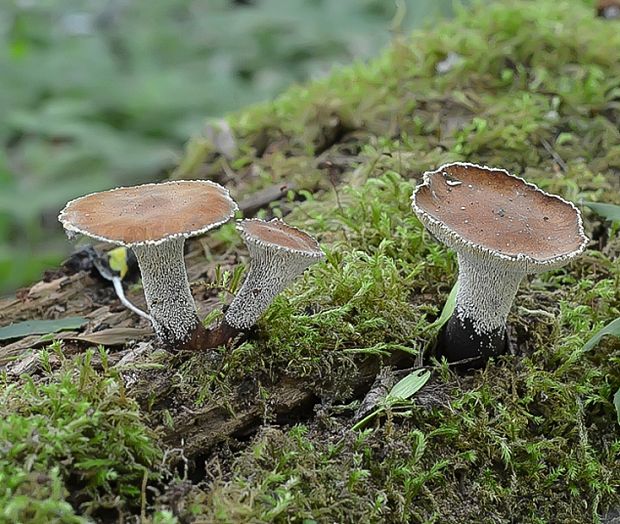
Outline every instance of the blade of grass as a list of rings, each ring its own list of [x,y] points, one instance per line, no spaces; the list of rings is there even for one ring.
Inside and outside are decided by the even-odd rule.
[[[425,385],[431,375],[430,371],[422,369],[417,369],[396,383],[388,394],[383,400],[377,408],[356,423],[352,428],[353,431],[363,428],[369,421],[389,407],[403,402],[409,399]]]
[[[411,397],[424,386],[430,377],[431,374],[429,370],[418,369],[408,375],[395,384],[385,400],[389,405],[395,401],[407,400]]]
[[[455,308],[458,291],[458,281],[457,281],[450,292],[439,317],[425,329],[430,330],[438,330],[449,320],[453,313]]]
[[[600,341],[603,337],[608,335],[620,337],[620,318],[613,321],[601,329],[591,337],[588,341],[584,346],[584,351],[590,350],[596,346]]]
[[[53,333],[65,330],[71,330],[80,328],[87,322],[87,318],[75,316],[53,320],[30,320],[9,325],[0,329],[0,340],[19,338],[30,335],[43,335],[49,333]]]
[[[613,221],[620,222],[620,206],[612,204],[590,202],[584,201],[583,204],[590,208],[596,213],[602,217],[608,220]]]

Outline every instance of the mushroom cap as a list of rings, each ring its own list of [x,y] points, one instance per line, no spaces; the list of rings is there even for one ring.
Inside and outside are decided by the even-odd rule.
[[[319,244],[313,237],[301,230],[287,224],[279,219],[273,219],[270,221],[266,221],[258,219],[247,219],[237,222],[237,228],[245,241],[262,247],[273,248],[279,251],[287,253],[292,253],[311,258],[323,258],[324,254],[321,249]]]
[[[119,188],[87,195],[70,201],[60,213],[58,218],[68,233],[83,234],[96,239],[129,247],[133,246],[158,244],[174,238],[197,236],[228,221],[239,207],[231,198],[227,189],[211,181],[199,180],[181,180]]]
[[[514,262],[515,269],[534,272],[561,266],[584,251],[588,240],[584,233],[580,212],[573,204],[557,196],[549,194],[521,178],[510,174],[506,170],[458,162],[442,166],[436,170],[424,173],[422,182],[412,194],[412,208],[424,225],[443,242],[456,250],[503,260],[507,262]]]

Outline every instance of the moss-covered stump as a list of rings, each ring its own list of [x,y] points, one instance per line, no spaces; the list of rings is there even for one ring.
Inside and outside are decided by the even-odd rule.
[[[89,321],[83,330],[59,334],[50,349],[48,336],[13,340],[0,350],[3,375],[0,408],[0,521],[45,522],[122,521],[167,522],[311,522],[564,523],[611,522],[620,507],[620,433],[611,397],[620,385],[620,340],[609,336],[588,352],[582,348],[594,332],[620,315],[619,231],[583,207],[586,231],[592,239],[586,254],[567,267],[527,279],[521,286],[509,319],[512,352],[474,373],[457,374],[429,357],[436,319],[456,278],[455,255],[432,240],[410,210],[409,196],[422,171],[448,161],[463,160],[505,168],[569,200],[620,203],[620,25],[594,17],[593,9],[576,1],[501,2],[458,15],[458,19],[400,41],[375,62],[338,71],[319,83],[293,88],[275,101],[229,117],[237,151],[233,159],[219,154],[217,144],[195,137],[174,178],[210,177],[228,185],[247,214],[278,215],[318,236],[328,256],[273,303],[251,336],[236,347],[203,354],[171,354],[154,347],[148,325],[121,308],[109,286],[84,272],[54,271],[41,283],[0,304],[1,322],[86,314]],[[200,313],[211,323],[238,285],[244,252],[231,224],[190,246],[185,259]],[[431,379],[406,406],[383,413],[362,430],[353,430],[357,411],[381,366],[416,367],[423,361],[431,371]],[[127,295],[141,306],[141,288],[132,286]],[[107,350],[86,351],[100,342]]]

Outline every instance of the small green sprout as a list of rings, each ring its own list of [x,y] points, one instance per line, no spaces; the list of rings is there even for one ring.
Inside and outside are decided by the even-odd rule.
[[[366,424],[376,416],[395,407],[401,407],[410,404],[410,398],[422,388],[430,378],[431,374],[429,370],[418,369],[405,377],[393,386],[391,390],[388,394],[379,404],[376,409],[356,423],[352,428],[354,430],[362,429]]]

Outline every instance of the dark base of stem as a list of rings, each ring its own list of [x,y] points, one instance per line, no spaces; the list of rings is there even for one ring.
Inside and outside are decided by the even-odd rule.
[[[198,351],[212,349],[228,344],[234,339],[244,332],[231,326],[224,320],[213,330],[207,330],[199,321],[190,336],[185,341],[180,341],[171,337],[160,336],[160,340],[171,350],[176,351]]]
[[[158,337],[163,346],[172,352],[183,351],[198,351],[218,346],[211,345],[211,340],[213,336],[212,332],[207,330],[196,318],[196,324],[188,338],[182,340],[174,336],[174,333],[164,332],[166,333],[158,332]]]
[[[455,313],[440,332],[437,343],[436,350],[438,356],[446,358],[449,363],[460,363],[457,367],[468,368],[482,368],[490,358],[507,353],[507,338],[505,326],[496,331],[481,334],[476,332],[471,321],[466,318],[460,319]]]
[[[216,348],[229,343],[243,333],[243,331],[233,327],[223,319],[219,325],[213,329],[208,331],[204,343],[204,348]]]
[[[189,338],[182,343],[177,345],[177,349],[184,351],[199,351],[206,348],[205,339],[208,337],[209,333],[199,321]]]

